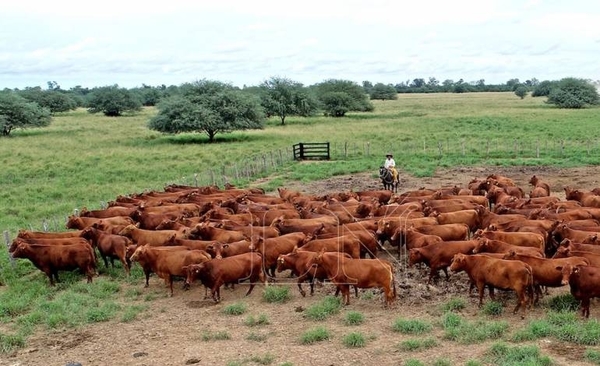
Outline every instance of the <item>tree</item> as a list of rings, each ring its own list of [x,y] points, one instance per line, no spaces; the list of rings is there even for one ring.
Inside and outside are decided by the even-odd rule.
[[[286,78],[274,77],[264,82],[260,85],[261,93],[261,104],[268,116],[277,115],[281,121],[281,125],[285,125],[285,120],[287,116],[300,116],[307,117],[315,114],[318,109],[318,102],[309,90],[299,83]]]
[[[358,111],[365,112],[374,110],[374,106],[369,100],[362,87],[353,81],[334,79],[330,79],[318,84],[313,87],[319,100],[324,106],[326,115],[340,117],[344,116],[347,111]],[[340,93],[347,94],[343,97]]]
[[[558,83],[555,81],[550,81],[546,80],[541,82],[533,89],[532,93],[532,97],[547,96],[549,95],[552,88]]]
[[[362,83],[363,89],[366,94],[370,94],[373,88],[373,84],[369,81],[363,81]]]
[[[59,91],[61,87],[56,87],[53,89],[43,90],[39,87],[34,88],[27,88],[24,90],[19,92],[19,95],[32,102],[36,102],[40,106],[49,109],[52,114],[59,112],[66,112],[77,108],[77,102],[70,96],[63,91]]]
[[[207,134],[210,142],[214,141],[215,135],[219,133],[228,133],[235,130],[258,129],[263,128],[264,115],[258,97],[235,88],[231,85],[215,81],[203,80],[181,86],[182,94],[164,99],[158,105],[158,114],[149,121],[148,125],[150,129],[166,133],[198,132]]]
[[[514,92],[520,99],[524,99],[528,92],[528,88],[523,85],[521,85],[517,87]]]
[[[116,117],[121,115],[126,112],[135,112],[141,110],[142,104],[137,94],[125,88],[119,88],[117,84],[112,86],[109,86],[94,88],[90,94],[87,105],[88,105],[88,113],[97,113],[101,112],[106,116]]]
[[[560,108],[583,108],[587,106],[599,104],[600,100],[598,92],[595,86],[588,81],[583,79],[571,78],[564,78],[559,81],[554,88],[552,88],[548,96],[546,103],[553,104]]]
[[[510,91],[515,91],[518,86],[521,85],[521,84],[518,78],[514,78],[507,81],[506,84]]]
[[[423,78],[415,78],[410,85],[411,88],[421,88],[427,84]]]
[[[31,128],[48,126],[51,122],[51,115],[49,110],[40,106],[34,102],[30,102],[13,92],[0,92],[0,131],[3,136],[8,136],[15,128]]]
[[[391,85],[386,85],[382,83],[376,83],[372,89],[370,95],[370,99],[373,100],[377,99],[378,100],[395,100],[398,98],[398,94],[395,88]]]

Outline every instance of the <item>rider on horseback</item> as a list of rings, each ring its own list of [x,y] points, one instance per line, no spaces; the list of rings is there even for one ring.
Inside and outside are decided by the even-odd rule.
[[[394,183],[398,178],[398,173],[395,167],[395,161],[391,152],[386,154],[386,159],[383,166],[392,172],[393,179]]]

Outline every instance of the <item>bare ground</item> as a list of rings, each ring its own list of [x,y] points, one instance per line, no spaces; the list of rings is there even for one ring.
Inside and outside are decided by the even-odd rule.
[[[494,341],[471,345],[463,345],[442,339],[442,329],[436,325],[432,335],[440,343],[430,350],[419,352],[399,351],[398,342],[414,337],[392,332],[391,325],[396,318],[420,318],[437,324],[441,315],[440,305],[457,295],[467,300],[468,304],[461,314],[470,320],[483,318],[478,311],[476,298],[468,297],[465,274],[456,274],[447,282],[443,280],[432,286],[426,286],[426,269],[407,268],[403,259],[396,261],[399,298],[392,309],[384,309],[378,291],[364,290],[359,298],[352,297],[350,305],[326,321],[316,322],[303,318],[303,310],[322,299],[325,294],[334,294],[330,284],[319,287],[314,297],[302,298],[285,272],[276,285],[291,286],[292,299],[284,304],[269,304],[262,300],[262,287],[258,286],[249,297],[244,298],[246,286],[240,285],[234,290],[222,290],[223,301],[218,305],[203,299],[203,292],[198,285],[190,291],[183,291],[178,287],[173,298],[167,298],[161,279],[152,276],[149,288],[143,292],[157,294],[158,299],[149,302],[139,301],[149,307],[137,320],[127,323],[112,321],[75,329],[48,332],[41,330],[29,338],[25,348],[0,357],[0,365],[64,365],[72,361],[87,365],[186,365],[269,364],[278,365],[287,362],[297,365],[400,365],[412,357],[429,364],[441,358],[449,359],[452,364],[460,365],[471,359],[485,360],[485,352]],[[568,169],[540,167],[464,168],[438,170],[433,177],[417,178],[401,173],[400,192],[422,187],[463,186],[473,178],[485,176],[493,172],[511,177],[528,193],[527,181],[534,174],[550,184],[554,195],[564,198],[563,187],[568,185],[585,189],[599,186],[600,175],[595,167]],[[372,173],[339,176],[313,183],[291,183],[286,187],[307,193],[318,194],[348,190],[381,189],[380,182]],[[547,338],[534,342],[558,365],[583,365],[584,347]],[[330,340],[310,345],[302,345],[299,340],[304,331],[317,326],[327,326],[332,336]],[[527,323],[511,313],[516,299],[509,293],[502,297],[505,304],[504,314],[493,320],[506,320],[512,332]],[[342,337],[351,332],[360,332],[369,339],[365,348],[349,349],[342,344]],[[248,304],[248,311],[242,316],[225,315],[220,310],[236,301]],[[362,325],[352,327],[344,325],[344,316],[349,310],[361,312],[366,318]],[[250,327],[244,324],[247,315],[267,314],[271,324],[261,327]],[[203,340],[203,333],[225,331],[231,336],[228,340]],[[544,312],[538,308],[528,314],[527,319],[541,318]],[[396,257],[395,249],[388,248],[390,253],[381,253],[382,257],[392,259]],[[597,304],[592,303],[591,317],[600,318]],[[267,337],[264,341],[248,340],[250,335]],[[562,288],[553,290],[552,295],[569,290]]]

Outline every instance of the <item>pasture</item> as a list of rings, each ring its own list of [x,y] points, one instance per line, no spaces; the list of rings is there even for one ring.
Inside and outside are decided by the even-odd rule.
[[[332,294],[330,286],[322,287],[313,298],[301,298],[294,285],[289,285],[289,294],[281,303],[264,300],[262,285],[248,298],[243,298],[243,285],[232,291],[225,291],[223,304],[215,305],[201,298],[199,286],[168,299],[161,282],[153,276],[149,289],[144,289],[139,267],[126,279],[119,268],[106,270],[89,286],[76,274],[62,274],[63,284],[49,289],[46,278],[26,261],[18,261],[13,269],[4,250],[0,256],[0,349],[4,358],[27,365],[67,363],[71,359],[87,364],[180,364],[197,359],[199,364],[243,365],[248,364],[389,364],[518,364],[509,357],[526,360],[532,364],[581,364],[598,362],[598,318],[600,311],[592,301],[592,319],[582,323],[572,311],[562,312],[557,304],[565,290],[555,291],[523,321],[505,311],[477,309],[475,301],[466,295],[466,276],[457,275],[430,288],[424,286],[426,277],[417,270],[406,271],[399,279],[411,277],[412,290],[399,288],[400,299],[392,310],[382,310],[378,292],[366,291],[347,308],[341,308],[326,296]],[[594,168],[571,168],[600,162],[597,128],[598,109],[563,111],[548,107],[539,99],[519,99],[511,93],[400,96],[397,101],[377,102],[375,114],[352,114],[343,119],[314,118],[290,118],[284,127],[271,120],[264,130],[239,132],[218,137],[214,145],[199,135],[163,136],[144,128],[152,108],[138,115],[116,119],[90,115],[83,110],[58,116],[48,129],[17,131],[12,137],[0,140],[2,159],[0,214],[0,228],[13,238],[19,228],[40,229],[42,220],[61,231],[65,217],[78,207],[94,208],[118,195],[162,188],[166,183],[191,181],[190,176],[237,163],[247,156],[283,150],[300,141],[323,141],[323,136],[337,146],[350,146],[346,153],[338,148],[329,162],[294,163],[288,160],[249,183],[271,190],[279,186],[293,186],[311,194],[325,191],[314,182],[329,178],[327,191],[380,187],[375,175],[386,151],[393,151],[406,180],[400,190],[424,186],[438,187],[450,183],[466,185],[469,177],[513,166],[529,166],[545,179],[544,171],[554,175],[554,182],[592,189]],[[541,165],[553,165],[549,170],[536,170]],[[570,175],[585,171],[588,178]],[[506,295],[506,302],[513,304],[514,296]],[[311,319],[310,313],[324,314]]]

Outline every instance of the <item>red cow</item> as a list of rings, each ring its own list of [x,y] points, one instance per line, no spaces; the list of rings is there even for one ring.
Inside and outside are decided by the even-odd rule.
[[[349,305],[350,301],[349,288],[351,284],[359,288],[367,288],[378,287],[383,288],[385,295],[385,305],[391,305],[397,296],[394,278],[394,270],[391,264],[387,261],[380,259],[358,259],[348,258],[335,253],[329,253],[321,251],[313,260],[313,263],[323,268],[327,274],[328,278],[341,290],[345,305]]]
[[[300,246],[307,237],[304,233],[299,232],[295,233],[285,234],[275,238],[269,238],[265,239],[256,235],[252,236],[251,243],[249,247],[251,251],[255,251],[262,255],[263,263],[263,267],[265,272],[268,276],[275,277],[275,271],[277,264],[277,259],[280,255],[290,253],[292,252],[294,248]]]
[[[456,254],[449,269],[456,272],[465,271],[478,290],[479,294],[479,307],[483,304],[484,286],[488,285],[490,292],[490,298],[494,301],[494,288],[507,289],[513,289],[517,294],[518,302],[512,313],[516,313],[521,308],[521,318],[525,317],[527,301],[526,293],[529,292],[529,297],[532,301],[533,293],[533,272],[530,265],[520,261],[511,261],[499,259],[481,255],[474,255]]]
[[[250,280],[250,286],[246,294],[247,297],[252,291],[255,285],[258,281],[265,282],[264,274],[262,270],[262,259],[261,255],[255,252],[247,253],[221,259],[214,259],[200,264],[190,265],[185,268],[187,275],[186,280],[186,284],[191,284],[196,279],[200,279],[203,285],[211,289],[212,297],[215,302],[220,302],[220,287],[226,283],[236,283],[243,280]]]
[[[481,238],[477,240],[477,244],[473,251],[474,254],[492,253],[507,253],[512,250],[518,254],[534,256],[542,258],[544,257],[544,253],[541,249],[537,248],[529,247],[523,247],[517,246],[503,242],[503,241]]]
[[[58,238],[79,237],[81,233],[81,230],[61,232],[45,232],[25,230],[20,229],[16,237],[21,238],[27,239],[42,238],[53,239]]]
[[[130,273],[130,265],[126,258],[126,250],[129,245],[133,244],[131,240],[123,236],[107,233],[92,227],[88,227],[82,231],[81,236],[82,237],[89,240],[93,247],[97,248],[105,264],[105,267],[108,268],[108,258],[109,258],[114,269],[114,259],[116,258],[120,260],[128,276]]]
[[[120,235],[130,238],[136,244],[142,245],[147,244],[154,246],[164,246],[170,240],[174,237],[184,238],[177,234],[180,232],[173,230],[159,230],[161,231],[140,229],[134,225],[128,225],[119,232],[119,236]]]
[[[466,241],[456,241],[436,243],[420,248],[414,248],[409,250],[409,260],[408,265],[411,266],[417,263],[424,263],[431,268],[428,283],[430,283],[436,275],[437,276],[440,269],[445,273],[447,279],[449,279],[449,275],[447,271],[447,267],[450,266],[453,257],[458,253],[467,254],[471,253],[476,246],[477,242],[476,240],[470,240]]]
[[[562,266],[558,266],[557,269],[561,270],[563,275],[563,284],[569,284],[571,293],[576,299],[580,301],[581,313],[584,318],[589,318],[590,310],[590,299],[596,297],[600,297],[600,268],[591,266],[573,266],[569,264]]]
[[[71,270],[78,269],[87,276],[87,282],[91,284],[96,268],[95,256],[92,248],[89,243],[68,245],[62,246],[20,243],[11,254],[15,258],[28,258],[34,265],[48,276],[51,286],[55,285],[54,279],[59,283],[58,270]]]

